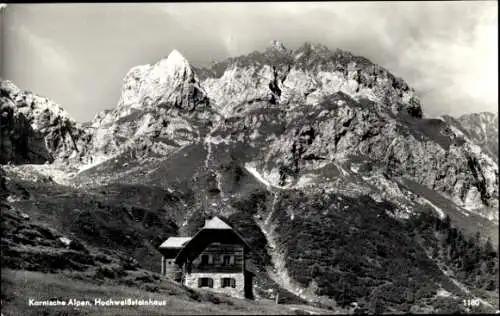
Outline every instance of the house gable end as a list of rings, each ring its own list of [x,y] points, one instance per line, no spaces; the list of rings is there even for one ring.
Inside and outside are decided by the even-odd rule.
[[[219,230],[217,229],[201,229],[181,250],[176,257],[176,263],[180,264],[184,263],[187,258],[191,260],[196,257],[212,243],[231,244],[237,244],[242,245],[245,249],[249,249],[248,245],[234,230],[230,229]]]

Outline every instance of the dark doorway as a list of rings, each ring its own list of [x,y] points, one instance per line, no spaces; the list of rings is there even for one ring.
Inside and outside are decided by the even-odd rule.
[[[254,277],[253,273],[246,271],[244,274],[244,292],[245,298],[250,299],[254,299],[253,288],[253,277]]]

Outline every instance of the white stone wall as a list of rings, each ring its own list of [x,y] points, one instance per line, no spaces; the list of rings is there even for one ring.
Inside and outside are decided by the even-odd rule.
[[[213,288],[203,287],[202,289],[213,291],[218,293],[222,293],[230,295],[235,297],[244,298],[245,294],[244,289],[244,273],[192,273],[185,275],[185,281],[184,285],[194,289],[198,289],[198,279],[206,277],[213,279]],[[222,288],[221,283],[221,278],[234,278],[236,283],[235,288],[229,287]]]

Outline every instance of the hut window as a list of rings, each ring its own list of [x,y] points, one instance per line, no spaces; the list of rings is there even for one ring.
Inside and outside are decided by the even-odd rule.
[[[222,278],[221,281],[221,287],[223,288],[230,287],[235,288],[236,284],[235,279],[233,278]]]
[[[202,265],[213,264],[213,256],[211,255],[202,255],[201,258],[201,263]]]
[[[206,287],[213,288],[213,279],[211,278],[199,278],[198,281],[198,287]]]
[[[209,258],[209,256],[207,255],[202,255],[201,258],[201,264],[208,264]]]
[[[223,264],[225,265],[229,265],[234,264],[234,257],[229,255],[224,255],[223,258]]]

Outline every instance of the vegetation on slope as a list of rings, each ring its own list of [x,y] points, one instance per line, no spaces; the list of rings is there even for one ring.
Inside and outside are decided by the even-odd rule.
[[[429,257],[417,241],[414,227],[390,215],[394,206],[388,203],[378,203],[367,197],[355,199],[349,197],[323,193],[305,195],[300,192],[282,193],[272,219],[274,230],[279,246],[285,253],[286,267],[290,276],[305,287],[316,286],[316,295],[324,295],[334,298],[339,305],[346,306],[354,302],[371,312],[390,312],[401,311],[406,312],[418,310],[421,305],[436,305],[440,298],[438,292],[445,290],[455,302],[456,310],[464,309],[458,299],[463,293],[461,289],[451,281]]]
[[[497,291],[499,286],[499,271],[498,264],[499,262],[498,253],[494,248],[490,239],[483,241],[479,232],[473,237],[467,237],[463,232],[452,225],[449,216],[442,219],[435,217],[432,211],[427,209],[412,218],[410,223],[415,229],[423,245],[435,260],[437,260],[452,271],[455,278],[466,285],[476,289],[488,291]]]

